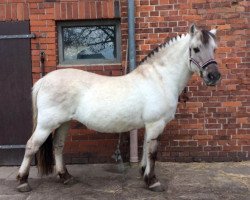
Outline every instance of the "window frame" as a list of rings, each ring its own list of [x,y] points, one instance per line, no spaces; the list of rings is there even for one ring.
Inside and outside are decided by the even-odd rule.
[[[58,49],[59,65],[91,65],[110,64],[120,64],[121,62],[121,37],[120,20],[118,19],[111,19],[105,20],[107,19],[103,19],[99,20],[95,20],[67,21],[58,21],[57,24],[58,44]],[[69,60],[65,61],[64,58],[64,54],[63,33],[63,28],[68,27],[74,27],[95,26],[102,26],[100,25],[107,26],[115,26],[115,34],[116,38],[115,42],[116,46],[116,57],[114,60],[100,59],[87,59]]]

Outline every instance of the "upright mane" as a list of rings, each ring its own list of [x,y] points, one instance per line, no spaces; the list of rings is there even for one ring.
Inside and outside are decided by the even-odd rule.
[[[181,35],[177,35],[177,36],[172,38],[167,41],[162,43],[154,49],[145,57],[139,62],[139,65],[145,62],[146,60],[147,62],[150,57],[151,59],[153,55],[156,55],[154,54],[162,51],[162,50],[171,46],[182,39],[187,36],[187,34],[183,34]]]

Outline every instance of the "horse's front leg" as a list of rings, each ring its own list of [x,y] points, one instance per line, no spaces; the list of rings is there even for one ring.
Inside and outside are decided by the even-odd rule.
[[[146,168],[144,174],[144,180],[148,189],[153,191],[160,192],[164,191],[164,189],[163,187],[156,177],[154,169],[155,169],[155,163],[157,155],[157,148],[159,135],[163,132],[165,126],[165,122],[163,121],[158,121],[158,122],[147,124],[146,125],[146,143],[147,141],[146,150]]]

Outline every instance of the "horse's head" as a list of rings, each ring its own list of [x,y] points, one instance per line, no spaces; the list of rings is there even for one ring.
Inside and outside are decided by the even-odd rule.
[[[206,85],[210,86],[214,86],[219,80],[221,76],[220,72],[219,72],[217,63],[214,59],[214,54],[217,46],[216,43],[216,29],[210,30],[212,31],[203,30],[199,30],[194,26],[196,25],[192,25],[190,28],[190,34],[189,55],[190,62],[189,66],[191,71],[196,72],[201,76],[206,84]]]

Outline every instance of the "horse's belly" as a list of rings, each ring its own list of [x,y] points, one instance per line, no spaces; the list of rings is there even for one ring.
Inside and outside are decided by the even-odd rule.
[[[79,121],[85,125],[90,129],[95,130],[99,132],[111,133],[122,132],[126,132],[135,129],[143,127],[144,125],[143,121],[137,116],[130,116],[130,118],[128,118],[125,116],[112,116],[102,115],[102,113],[99,113],[99,115],[97,115],[93,113],[94,114],[82,118],[77,120]]]
[[[138,106],[133,107],[133,106],[121,106],[116,105],[112,106],[105,105],[107,106],[102,106],[99,104],[93,105],[92,106],[90,102],[87,106],[79,110],[77,114],[76,119],[85,125],[90,129],[97,130],[95,131],[102,132],[112,133],[119,132],[124,132],[143,127],[144,125],[144,121],[143,121],[141,116],[141,112]]]
[[[76,114],[77,120],[81,122],[89,128],[101,132],[106,132],[110,133],[115,132],[124,132],[132,130],[136,128],[140,128],[144,125],[142,117],[143,107],[143,101],[139,94],[137,90],[130,85],[123,82],[111,81],[113,82],[104,82],[93,86],[87,91],[81,94],[81,99],[78,106]]]
[[[130,123],[122,121],[110,121],[107,123],[108,122],[100,124],[93,122],[87,122],[86,125],[89,129],[95,130],[99,132],[111,133],[115,133],[126,132],[135,129],[141,128],[143,125],[143,123]]]

